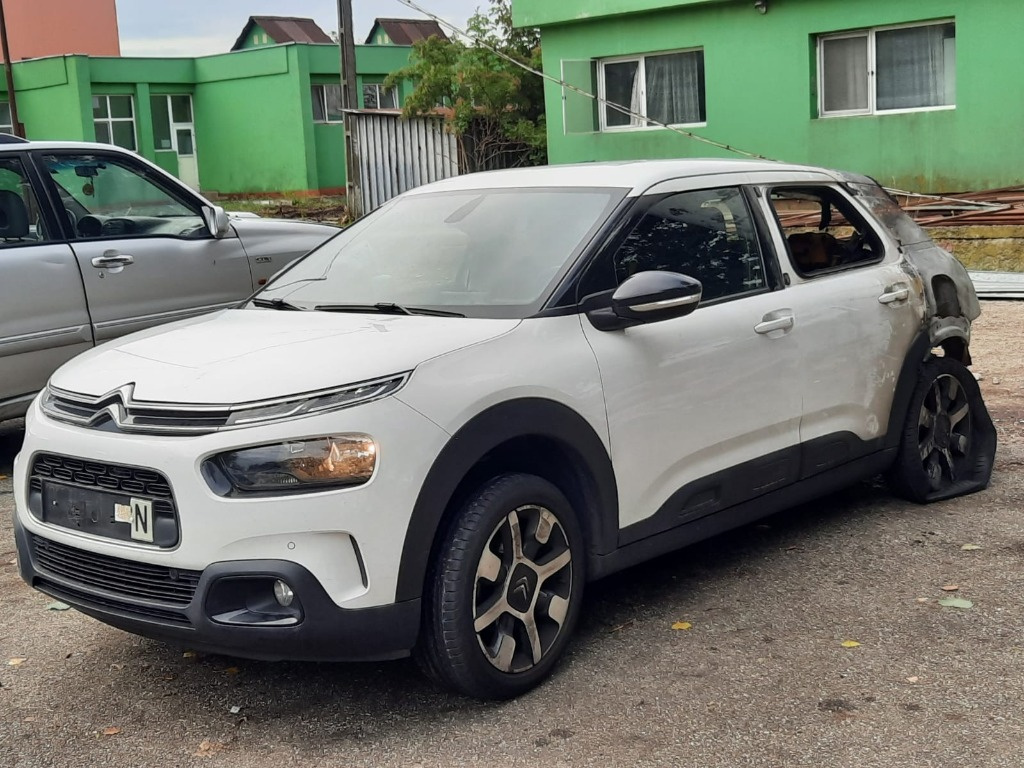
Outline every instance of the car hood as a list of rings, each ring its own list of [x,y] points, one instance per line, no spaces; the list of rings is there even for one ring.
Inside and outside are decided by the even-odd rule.
[[[84,353],[59,369],[51,379],[53,387],[97,397],[133,382],[135,398],[143,401],[204,404],[236,404],[320,390],[409,371],[426,360],[497,337],[517,327],[519,320],[453,318],[259,310],[228,310],[134,334]]]

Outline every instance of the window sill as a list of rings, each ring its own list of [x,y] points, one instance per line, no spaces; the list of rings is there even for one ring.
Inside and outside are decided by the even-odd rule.
[[[598,130],[599,133],[613,134],[620,133],[646,132],[657,131],[665,131],[676,128],[685,129],[687,130],[707,127],[707,122],[681,124],[674,124],[667,127],[663,127],[659,125],[647,126],[631,126],[609,127],[603,127]]]
[[[945,105],[941,106],[899,109],[889,110],[859,111],[824,113],[820,113],[817,119],[830,119],[856,117],[880,117],[890,115],[950,111],[955,111],[957,105]]]

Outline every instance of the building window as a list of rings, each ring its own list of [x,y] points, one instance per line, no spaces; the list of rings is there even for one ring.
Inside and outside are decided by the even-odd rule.
[[[826,116],[874,114],[888,112],[951,108],[955,105],[955,24],[951,20],[920,25],[873,29],[818,37],[819,115]]]
[[[397,88],[386,89],[382,84],[364,84],[362,89],[364,109],[372,110],[381,109],[398,109],[399,98]]]
[[[101,95],[92,97],[93,114],[96,138],[97,142],[117,145],[133,151],[137,149],[133,99],[132,95]]]
[[[315,85],[311,86],[314,122],[321,123],[335,123],[344,121],[344,115],[342,107],[342,89],[340,84],[330,84],[328,85]]]
[[[0,133],[14,135],[13,121],[9,102],[4,101],[0,101]]]
[[[599,61],[599,96],[603,99],[599,125],[603,130],[650,127],[660,124],[671,125],[699,124],[706,121],[704,56],[702,49],[670,53]],[[630,111],[633,115],[626,114],[610,105],[618,105]]]

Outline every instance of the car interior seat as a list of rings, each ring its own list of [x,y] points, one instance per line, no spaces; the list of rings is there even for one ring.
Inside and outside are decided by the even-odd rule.
[[[17,242],[29,239],[30,231],[28,211],[23,198],[16,192],[9,190],[0,190],[0,238],[4,243]]]

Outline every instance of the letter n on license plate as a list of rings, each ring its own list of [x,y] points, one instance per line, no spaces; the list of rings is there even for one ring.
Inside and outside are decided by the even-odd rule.
[[[154,539],[153,522],[153,502],[149,500],[130,498],[131,516],[131,539],[138,541],[152,543]]]

